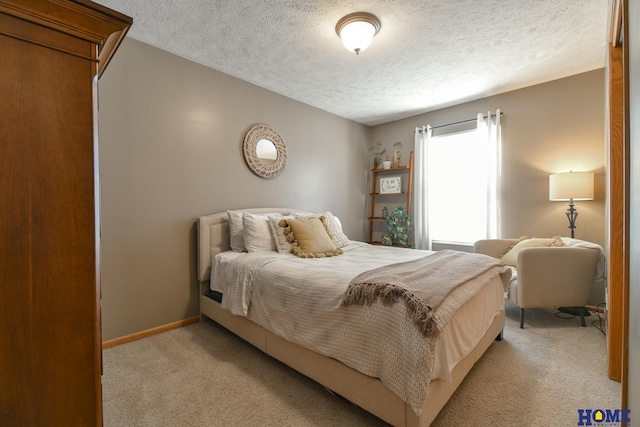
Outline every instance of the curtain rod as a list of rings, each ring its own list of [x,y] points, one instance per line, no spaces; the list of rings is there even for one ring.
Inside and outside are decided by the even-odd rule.
[[[456,122],[437,126],[431,127],[432,130],[447,127],[453,126],[466,123],[473,122],[477,121],[477,118],[471,118],[473,119],[469,119]],[[491,113],[491,117],[496,117],[496,115]],[[500,116],[503,116],[504,112],[500,112]],[[483,114],[483,118],[487,119],[487,116]],[[420,129],[419,132],[422,132],[422,129]]]

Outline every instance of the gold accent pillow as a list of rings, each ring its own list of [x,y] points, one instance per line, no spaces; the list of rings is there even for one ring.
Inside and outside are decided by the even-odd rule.
[[[336,247],[328,233],[323,221],[324,217],[318,218],[287,219],[280,221],[287,223],[284,232],[287,236],[287,240],[292,242],[292,251],[296,256],[304,258],[316,258],[327,257],[342,254],[342,250]]]
[[[519,251],[526,248],[537,247],[561,247],[565,245],[560,236],[555,236],[552,238],[529,238],[521,239],[500,259],[507,264],[516,267],[517,265],[517,259]]]
[[[323,223],[330,237],[337,248],[341,248],[347,246],[350,242],[348,237],[344,233],[342,229],[342,225],[339,219],[329,211],[319,214],[304,214],[294,213],[295,219],[316,217],[320,218],[324,215]]]

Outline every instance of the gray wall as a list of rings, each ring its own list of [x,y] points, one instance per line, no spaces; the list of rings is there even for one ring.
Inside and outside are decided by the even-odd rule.
[[[548,174],[569,171],[595,171],[595,201],[575,202],[579,213],[575,237],[605,245],[605,79],[604,68],[590,72],[482,99],[397,121],[372,127],[372,142],[380,141],[388,147],[397,141],[403,142],[403,157],[407,158],[414,145],[413,130],[418,126],[426,125],[437,126],[476,117],[477,113],[500,109],[505,113],[501,120],[503,141],[503,188],[502,233],[504,237],[569,235],[568,222],[565,213],[569,202],[552,202],[548,200]]]
[[[100,81],[99,129],[102,196],[102,320],[105,341],[198,315],[195,240],[195,220],[199,216],[234,208],[279,206],[315,211],[330,210],[342,220],[345,231],[352,239],[364,240],[369,128],[290,99],[128,38],[124,42]],[[268,123],[283,137],[288,147],[288,165],[282,176],[269,180],[257,177],[246,166],[242,153],[242,139],[249,128],[258,123]]]

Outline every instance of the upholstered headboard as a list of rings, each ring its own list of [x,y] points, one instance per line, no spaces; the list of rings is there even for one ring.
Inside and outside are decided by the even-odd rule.
[[[214,256],[219,253],[230,249],[230,237],[227,211],[205,216],[199,217],[197,221],[198,270],[198,280],[201,282],[208,282],[210,278],[212,262]],[[250,208],[246,209],[233,209],[239,212],[262,213],[279,213],[284,214],[293,213],[309,213],[301,210],[282,208]]]

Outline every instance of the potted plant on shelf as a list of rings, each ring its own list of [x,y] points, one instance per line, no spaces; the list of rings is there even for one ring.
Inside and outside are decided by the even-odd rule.
[[[409,247],[409,231],[412,221],[411,217],[407,212],[405,207],[396,207],[388,216],[386,220],[388,230],[389,231],[382,236],[382,243],[387,246],[396,245],[403,247]]]
[[[382,168],[382,164],[383,160],[382,159],[382,155],[386,153],[386,147],[383,147],[381,142],[379,141],[372,145],[369,149],[370,153],[374,155],[374,168]]]

